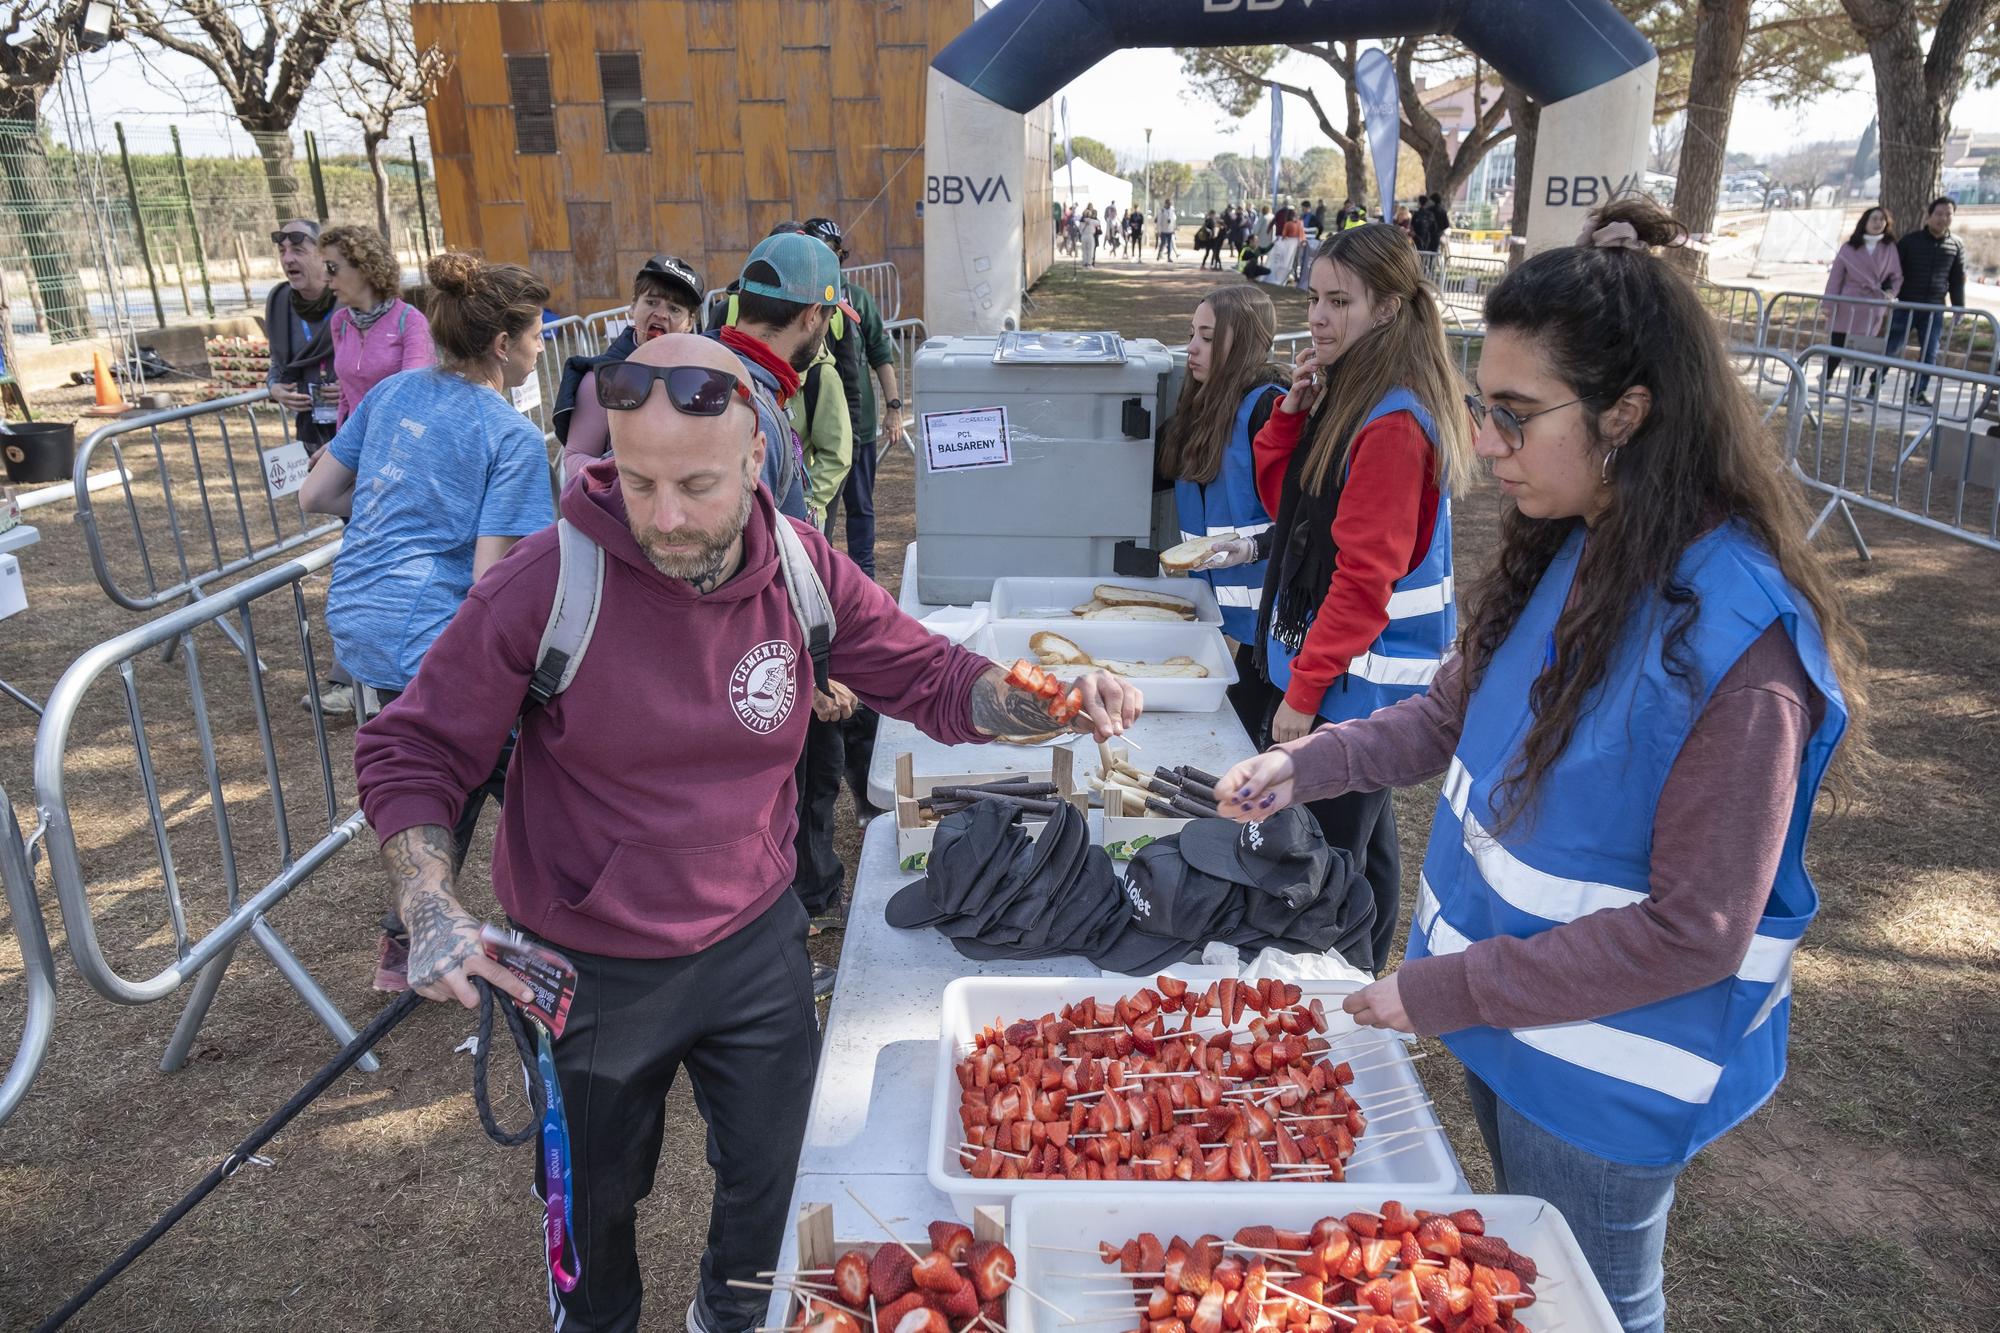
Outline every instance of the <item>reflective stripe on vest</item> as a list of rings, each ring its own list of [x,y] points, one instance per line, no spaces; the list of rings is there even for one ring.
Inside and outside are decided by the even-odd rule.
[[[1354,658],[1323,695],[1318,716],[1336,722],[1364,717],[1427,689],[1449,650],[1456,632],[1449,496],[1440,488],[1430,545],[1416,566],[1393,584],[1387,606],[1388,624],[1366,651]],[[1434,445],[1436,434],[1431,418],[1410,390],[1398,387],[1383,397],[1355,432],[1398,410],[1410,413]],[[1282,690],[1290,686],[1292,653],[1273,636],[1266,636],[1266,655],[1273,683]]]
[[[1274,386],[1259,384],[1245,395],[1234,417],[1217,477],[1206,485],[1183,480],[1175,482],[1177,517],[1183,540],[1226,534],[1253,536],[1269,529],[1272,520],[1257,496],[1249,422],[1257,400]],[[1224,634],[1240,643],[1253,641],[1268,561],[1261,561],[1217,571],[1197,571],[1189,576],[1209,582],[1222,613]]]
[[[1605,681],[1563,753],[1541,778],[1533,808],[1499,834],[1494,802],[1531,722],[1527,694],[1547,663],[1546,644],[1571,589],[1582,541],[1574,533],[1547,570],[1509,636],[1497,649],[1468,705],[1460,742],[1440,794],[1407,956],[1453,955],[1495,937],[1527,938],[1597,912],[1635,907],[1649,896],[1654,818],[1671,767],[1718,681],[1771,624],[1783,626],[1824,704],[1824,719],[1806,747],[1780,864],[1755,934],[1730,975],[1706,987],[1591,1020],[1509,1029],[1476,1027],[1445,1035],[1445,1043],[1502,1099],[1548,1131],[1599,1156],[1644,1166],[1681,1163],[1760,1106],[1784,1075],[1793,954],[1819,903],[1801,857],[1814,797],[1847,717],[1816,623],[1760,546],[1730,525],[1691,545],[1674,577],[1699,597],[1699,613],[1683,644],[1692,681],[1685,684],[1664,665],[1664,613],[1634,618],[1644,639],[1613,658],[1628,665]]]

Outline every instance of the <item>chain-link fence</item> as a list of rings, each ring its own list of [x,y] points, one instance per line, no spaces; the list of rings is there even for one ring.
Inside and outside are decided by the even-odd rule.
[[[11,333],[60,343],[115,329],[118,309],[139,332],[175,321],[261,310],[265,292],[283,276],[268,236],[279,220],[293,215],[372,226],[385,211],[391,241],[413,282],[426,256],[442,246],[435,185],[428,159],[409,138],[384,145],[380,211],[376,175],[360,154],[322,155],[312,133],[251,136],[256,150],[229,157],[185,152],[175,125],[121,122],[77,145],[52,126],[0,120],[0,298]]]

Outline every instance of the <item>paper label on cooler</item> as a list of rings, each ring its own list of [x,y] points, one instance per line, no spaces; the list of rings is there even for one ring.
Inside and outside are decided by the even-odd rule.
[[[1006,466],[1011,462],[1005,406],[924,414],[921,421],[928,469],[935,472]]]
[[[263,452],[263,460],[269,492],[275,499],[296,493],[302,488],[310,467],[308,451],[304,445],[295,441]]]
[[[524,414],[530,413],[540,406],[542,402],[539,378],[531,376],[528,380],[508,391],[514,407]]]

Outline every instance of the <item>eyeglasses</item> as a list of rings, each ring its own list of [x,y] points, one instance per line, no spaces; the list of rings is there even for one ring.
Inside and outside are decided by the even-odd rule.
[[[664,382],[671,404],[683,414],[709,417],[722,415],[727,410],[732,390],[747,404],[753,403],[748,388],[738,377],[724,371],[698,366],[658,366],[638,364],[627,361],[597,368],[596,387],[598,403],[607,410],[628,411],[639,409],[651,393],[654,381]]]
[[[270,233],[270,241],[281,250],[289,248],[308,249],[315,245],[317,239],[307,233],[285,230],[275,230]]]
[[[1465,404],[1473,416],[1476,426],[1483,426],[1490,414],[1502,441],[1508,446],[1510,453],[1519,451],[1525,444],[1524,427],[1527,422],[1556,410],[1588,401],[1588,397],[1581,397],[1527,414],[1518,414],[1503,405],[1487,405],[1478,393],[1469,393],[1463,396]]]

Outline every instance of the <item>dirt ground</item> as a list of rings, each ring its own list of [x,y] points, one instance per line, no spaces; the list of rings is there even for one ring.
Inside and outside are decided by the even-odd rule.
[[[1863,516],[1877,559],[1864,565],[1830,534],[1821,544],[1870,639],[1878,764],[1846,808],[1822,814],[1810,854],[1825,906],[1796,962],[1791,1074],[1771,1104],[1701,1157],[1683,1180],[1667,1253],[1673,1328],[1985,1328],[1999,1299],[1985,1213],[2000,1184],[1991,1106],[2000,1075],[2000,991],[1994,988],[2000,872],[1991,793],[2000,787],[2000,625],[1993,554]],[[525,1191],[529,1151],[496,1149],[479,1130],[468,1097],[470,1014],[431,1007],[381,1044],[382,1072],[348,1077],[267,1149],[273,1165],[246,1167],[71,1325],[104,1330],[534,1327],[543,1308],[538,1211]],[[332,1044],[254,945],[239,952],[188,1069],[166,1076],[156,1069],[179,1005],[114,1006],[82,983],[55,928],[59,995],[55,1046],[36,1086],[0,1135],[0,1328],[24,1327],[59,1304],[330,1054]],[[70,801],[105,948],[128,975],[146,976],[172,958],[151,836],[114,675],[91,692],[70,744]],[[85,648],[143,622],[98,590],[67,505],[38,512],[42,543],[21,554],[33,605],[0,626],[0,674],[39,698]],[[357,1022],[380,1007],[368,985],[382,891],[366,833],[270,917],[341,1009]],[[216,841],[182,665],[144,656],[134,664],[192,931],[220,915]],[[673,1096],[660,1183],[640,1222],[650,1329],[676,1329],[693,1283],[710,1194],[699,1120],[684,1089]],[[1029,324],[1179,339],[1208,276],[1187,265],[1058,270],[1036,289]],[[211,629],[195,640],[245,884],[262,884],[278,853],[244,666]],[[323,835],[327,823],[291,605],[268,598],[254,616],[295,847]],[[879,494],[883,580],[891,585],[913,527],[911,459],[900,449],[885,459]],[[1449,1056],[1435,1046],[1424,1072],[1475,1187],[1486,1171]],[[0,702],[0,777],[31,828],[33,719]],[[1484,488],[1459,500],[1458,567],[1469,576],[1490,558],[1497,504]],[[1434,791],[1398,795],[1410,898]],[[10,1042],[21,1002],[18,950],[0,934],[0,1030]],[[351,800],[350,729],[336,723],[330,741],[336,796]],[[489,904],[484,837],[467,874],[469,902]],[[1279,291],[1282,329],[1303,326],[1299,299]],[[147,521],[162,521],[157,492],[140,485]],[[841,846],[850,863],[860,840],[844,819]],[[504,1121],[525,1113],[511,1094],[497,1108]],[[838,934],[814,946],[835,961]]]

